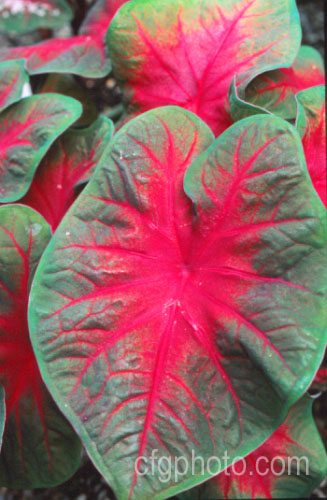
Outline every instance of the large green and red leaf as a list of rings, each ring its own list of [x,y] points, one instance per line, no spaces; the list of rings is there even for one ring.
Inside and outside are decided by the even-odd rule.
[[[55,230],[65,213],[78,195],[80,185],[90,178],[103,153],[104,149],[110,141],[113,133],[113,125],[111,121],[105,118],[99,118],[89,129],[71,130],[62,135],[52,146],[37,170],[30,188],[25,197],[21,200],[22,204],[30,206],[39,212],[51,226],[52,230]]]
[[[52,400],[42,381],[29,337],[27,318],[27,311],[29,291],[35,270],[40,257],[51,237],[50,228],[41,216],[29,208],[18,205],[8,206],[0,207],[0,383],[4,387],[6,400],[6,424],[0,458],[0,485],[15,488],[31,488],[49,486],[62,482],[74,473],[79,463],[81,453],[79,442],[71,428]]]
[[[123,88],[128,117],[148,110],[158,106],[174,104],[194,112],[204,120],[217,136],[232,123],[228,107],[228,87],[235,73],[239,75],[237,85],[242,89],[256,73],[271,69],[281,64],[290,65],[297,53],[300,42],[300,30],[297,10],[294,0],[280,0],[273,2],[266,0],[156,0],[135,0],[123,6],[112,21],[108,31],[108,41],[114,72]]]
[[[297,106],[295,94],[304,89],[325,83],[324,67],[323,60],[318,51],[311,47],[306,46],[302,46],[296,59],[291,67],[287,68],[281,68],[261,74],[252,80],[250,84],[243,90],[239,91],[236,86],[234,81],[231,86],[230,97],[231,113],[234,121],[255,114],[259,114],[267,112],[275,114],[285,119],[295,119],[297,112]]]
[[[55,139],[69,127],[72,123],[78,119],[82,112],[82,107],[79,102],[71,98],[56,94],[44,94],[26,98],[6,109],[0,116],[0,202],[10,202],[18,200],[26,193],[32,181],[36,169],[41,160]]]
[[[327,458],[325,449],[312,416],[312,399],[305,395],[292,407],[283,423],[264,444],[241,461],[237,462],[215,477],[199,487],[179,496],[180,500],[254,499],[271,498],[304,498],[309,497],[313,490],[321,483],[327,472]]]
[[[17,101],[22,97],[22,93],[24,85],[28,82],[28,75],[25,69],[23,60],[18,60],[16,61],[11,61],[0,63],[0,112],[10,105]]]
[[[195,115],[179,108],[161,107],[136,118],[117,133],[90,182],[58,228],[40,263],[31,294],[29,319],[32,340],[42,374],[54,397],[82,438],[92,460],[114,488],[118,499],[163,499],[204,481],[210,474],[202,475],[198,462],[193,471],[175,481],[173,476],[163,485],[157,474],[137,475],[134,463],[143,456],[149,460],[155,448],[159,457],[183,456],[190,461],[192,452],[206,459],[227,449],[232,461],[236,455],[244,456],[260,445],[283,421],[289,408],[307,389],[320,363],[326,339],[326,234],[324,209],[315,193],[306,169],[300,140],[293,126],[275,117],[259,116],[238,122],[214,142],[209,128]]]
[[[0,50],[0,61],[21,58],[26,59],[26,67],[30,74],[36,74],[53,72],[60,73],[72,73],[87,77],[101,77],[107,75],[111,68],[110,62],[108,58],[105,40],[105,35],[110,22],[116,11],[126,0],[99,0],[91,10],[81,27],[79,35],[68,38],[53,38],[37,44],[29,46],[4,49]]]
[[[299,107],[296,126],[301,136],[305,155],[309,172],[315,188],[325,206],[327,207],[326,162],[326,107],[325,86],[322,85],[313,87],[298,93],[297,96]]]
[[[7,30],[19,32],[27,32],[42,27],[50,28],[52,29],[61,27],[64,23],[69,22],[72,18],[72,12],[69,6],[65,0],[0,0],[0,31]]]

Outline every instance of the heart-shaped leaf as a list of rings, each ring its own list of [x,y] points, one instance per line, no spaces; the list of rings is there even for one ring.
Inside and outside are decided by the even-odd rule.
[[[113,123],[105,118],[100,118],[88,129],[66,131],[52,146],[38,168],[29,191],[21,201],[22,204],[30,206],[39,212],[47,221],[54,231],[68,208],[77,197],[79,184],[87,181],[93,172],[113,134]]]
[[[228,87],[235,73],[239,73],[238,84],[241,90],[257,72],[274,68],[278,64],[290,65],[297,53],[300,42],[300,30],[297,10],[293,0],[281,0],[277,2],[265,0],[163,0],[136,0],[123,6],[113,20],[108,31],[108,41],[114,72],[123,87],[128,115],[139,113],[158,106],[176,104],[196,113],[210,126],[217,136],[232,123],[228,108]]]
[[[8,206],[0,207],[0,381],[5,390],[6,402],[6,422],[3,442],[0,458],[0,485],[14,488],[31,488],[49,486],[63,481],[73,474],[79,464],[81,453],[80,444],[73,431],[52,400],[41,379],[29,337],[27,318],[28,295],[34,272],[40,257],[51,236],[50,228],[41,216],[29,208],[18,205]]]
[[[28,82],[28,75],[25,69],[24,60],[18,60],[16,61],[11,61],[0,63],[0,112],[13,103],[17,101],[22,97],[22,93],[24,84]]]
[[[65,0],[0,0],[0,30],[7,30],[19,32],[24,32],[33,30],[41,27],[54,28],[58,28],[72,19],[72,12],[69,6]]]
[[[322,85],[313,87],[298,93],[297,98],[299,105],[299,109],[296,124],[297,129],[302,137],[302,141],[309,172],[315,188],[325,206],[327,207],[326,163],[326,114],[325,91],[325,86]]]
[[[197,500],[279,498],[307,498],[315,488],[321,483],[327,472],[327,455],[312,416],[312,399],[305,395],[292,407],[283,423],[266,442],[244,459],[236,463],[214,478],[208,481],[199,487],[183,494],[179,495],[180,500]]]
[[[54,397],[82,438],[91,458],[114,489],[118,499],[164,499],[211,477],[209,472],[202,474],[199,462],[183,476],[175,471],[165,484],[160,479],[157,467],[146,475],[137,473],[142,457],[149,461],[153,452],[165,460],[182,456],[190,463],[193,452],[206,460],[214,454],[219,456],[227,449],[231,458],[247,454],[260,445],[283,421],[289,408],[308,387],[321,360],[326,334],[326,234],[324,209],[315,193],[306,169],[300,140],[293,126],[275,117],[262,115],[238,122],[214,142],[209,128],[195,115],[177,107],[160,107],[131,121],[115,135],[92,179],[59,226],[40,263],[31,293],[29,320],[32,340],[42,374]]]
[[[0,114],[0,203],[9,202],[18,200],[26,193],[32,181],[36,168],[54,140],[82,115],[82,105],[74,99],[56,94],[44,94],[25,98]]]
[[[68,38],[53,38],[37,44],[29,46],[4,49],[0,51],[0,61],[21,58],[26,59],[26,65],[27,69],[30,74],[37,74],[54,72],[59,73],[70,73],[93,78],[101,77],[108,74],[111,68],[110,60],[108,60],[106,47],[104,38],[110,22],[115,13],[117,8],[127,0],[98,0],[98,1],[88,15],[80,30],[81,35]]]
[[[242,91],[237,90],[235,80],[232,82],[230,90],[230,98],[231,114],[234,121],[256,114],[261,114],[266,112],[272,113],[285,119],[295,119],[297,112],[297,107],[295,94],[300,91],[307,88],[325,83],[324,68],[323,60],[318,51],[311,47],[306,46],[302,46],[296,59],[290,68],[281,68],[261,74],[252,80],[252,82]]]

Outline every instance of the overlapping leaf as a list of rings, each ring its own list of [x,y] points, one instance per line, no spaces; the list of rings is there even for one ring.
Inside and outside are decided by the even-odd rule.
[[[282,68],[261,74],[255,78],[243,91],[239,91],[236,87],[235,82],[232,83],[230,97],[231,113],[234,121],[255,114],[260,114],[265,112],[269,112],[286,119],[295,119],[297,112],[297,107],[295,94],[300,91],[307,88],[325,83],[324,68],[323,60],[318,51],[311,47],[306,46],[302,46],[296,59],[290,68]]]
[[[26,67],[30,74],[36,74],[52,72],[61,73],[72,73],[87,77],[99,77],[104,76],[109,73],[111,67],[107,54],[104,38],[109,24],[117,8],[127,0],[99,0],[88,15],[80,30],[81,35],[68,38],[53,38],[31,46],[4,49],[0,50],[0,61],[21,58],[26,59]]]
[[[325,86],[322,85],[313,87],[298,93],[297,97],[299,105],[299,109],[296,124],[296,126],[301,136],[308,168],[313,184],[323,203],[327,207],[326,163],[326,115],[325,92]]]
[[[297,53],[300,42],[300,30],[297,10],[294,0],[280,0],[273,2],[266,0],[181,0],[174,1],[160,0],[135,0],[124,5],[116,15],[108,30],[108,41],[114,72],[123,87],[128,115],[136,114],[158,106],[174,104],[194,112],[204,120],[217,136],[232,123],[228,108],[228,87],[235,73],[239,75],[237,83],[242,90],[254,74],[274,68],[279,64],[290,65]]]
[[[18,205],[0,207],[0,383],[5,388],[6,404],[6,422],[2,448],[0,456],[0,485],[18,488],[30,488],[50,486],[63,481],[73,474],[79,463],[81,452],[79,442],[71,428],[52,400],[41,379],[29,337],[27,318],[28,295],[34,272],[40,257],[51,236],[50,228],[41,216],[29,208]]]
[[[56,94],[44,94],[23,99],[0,114],[0,203],[9,202],[18,200],[26,193],[32,181],[36,168],[54,140],[70,126],[81,114],[82,108],[79,102],[74,99]]]
[[[74,75],[57,73],[48,75],[43,84],[38,91],[38,93],[57,93],[72,97],[80,101],[83,107],[83,113],[75,124],[76,127],[80,126],[83,127],[88,126],[96,120],[98,116],[97,108],[89,92],[81,86]]]
[[[28,75],[25,69],[23,60],[19,60],[15,61],[12,61],[0,63],[0,112],[13,103],[17,101],[21,98],[24,84],[28,82]]]
[[[179,496],[180,500],[254,499],[261,498],[304,498],[309,497],[314,488],[320,484],[327,472],[327,458],[325,450],[312,416],[312,400],[307,396],[303,396],[291,409],[284,422],[265,443],[240,462],[236,463],[214,478],[199,487]]]
[[[195,115],[174,107],[161,107],[131,121],[114,138],[89,184],[59,226],[40,263],[32,290],[29,317],[32,340],[43,376],[56,400],[81,436],[93,461],[113,487],[119,500],[163,499],[197,484],[210,476],[209,471],[202,475],[199,463],[183,477],[172,475],[163,486],[157,466],[152,474],[138,474],[134,466],[157,450],[157,457],[184,456],[190,463],[193,452],[206,460],[214,454],[219,456],[228,448],[230,459],[248,454],[262,443],[283,421],[289,408],[308,387],[321,360],[326,334],[326,234],[324,209],[314,191],[306,169],[300,140],[294,128],[276,117],[259,116],[238,122],[214,142],[209,128]]]
[[[24,32],[33,30],[40,27],[55,28],[61,27],[65,22],[69,22],[72,18],[72,12],[69,6],[65,0],[0,0],[0,30],[7,30],[19,32]]]
[[[39,166],[28,193],[20,202],[37,210],[55,230],[65,213],[77,196],[78,192],[78,185],[86,181],[92,174],[105,148],[110,141],[113,131],[113,125],[111,121],[105,118],[99,118],[89,129],[71,130],[62,135],[53,145]]]

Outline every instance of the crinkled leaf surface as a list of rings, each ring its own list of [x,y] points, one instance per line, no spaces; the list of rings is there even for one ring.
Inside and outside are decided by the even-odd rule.
[[[241,461],[235,464],[202,485],[179,496],[180,500],[254,499],[261,498],[304,498],[309,497],[314,488],[320,484],[327,472],[327,456],[312,415],[312,399],[305,395],[292,407],[283,423],[264,444]]]
[[[100,118],[88,129],[66,131],[52,146],[38,168],[29,191],[21,201],[22,204],[29,206],[40,212],[54,231],[67,210],[77,197],[78,193],[78,184],[86,181],[92,174],[103,153],[104,149],[109,143],[113,133],[113,124],[109,119]]]
[[[198,117],[180,108],[162,106],[128,123],[114,138],[89,184],[63,220],[41,260],[32,290],[29,317],[32,340],[43,376],[53,395],[82,438],[91,458],[113,487],[119,500],[165,499],[206,479],[210,474],[201,475],[201,464],[196,463],[194,472],[162,484],[156,467],[154,474],[136,475],[134,462],[158,449],[158,457],[182,456],[191,461],[192,452],[207,459],[214,454],[220,456],[227,449],[231,458],[249,453],[263,442],[282,423],[290,406],[304,393],[320,363],[326,339],[326,233],[324,208],[315,193],[306,169],[300,140],[293,126],[275,117],[262,115],[238,122],[214,142],[211,131]]]
[[[108,31],[108,43],[115,75],[123,86],[128,115],[139,113],[158,106],[174,104],[194,112],[204,120],[217,136],[232,123],[228,108],[228,87],[235,73],[240,74],[237,83],[242,90],[253,74],[276,67],[276,64],[291,64],[298,50],[300,42],[300,30],[297,10],[294,0],[280,0],[273,2],[266,0],[156,0],[136,0],[123,6],[112,21]]]
[[[32,181],[36,168],[54,140],[70,126],[82,114],[82,105],[74,99],[56,94],[43,94],[23,99],[0,114],[0,203],[9,202],[18,200],[26,193]]]
[[[296,59],[291,67],[287,68],[282,68],[267,72],[259,75],[248,85],[244,91],[240,93],[236,87],[235,82],[232,83],[230,96],[231,112],[234,121],[255,114],[260,114],[265,112],[269,112],[286,119],[295,119],[297,112],[297,107],[295,94],[300,91],[307,88],[325,83],[324,68],[323,60],[318,51],[311,47],[306,46],[302,46]]]
[[[28,82],[28,75],[25,69],[24,64],[24,60],[18,60],[16,61],[12,61],[0,63],[0,112],[13,103],[17,101],[21,98],[24,84]]]
[[[6,404],[6,422],[2,448],[0,456],[0,485],[18,488],[30,488],[50,486],[63,481],[73,474],[79,464],[81,452],[79,441],[68,423],[52,400],[42,381],[29,337],[27,318],[28,295],[34,272],[40,257],[51,236],[50,228],[41,216],[29,208],[18,205],[8,206],[0,207],[0,383],[5,388]]]
[[[117,8],[127,0],[99,0],[91,10],[82,26],[80,35],[68,38],[54,38],[31,46],[12,48],[0,50],[0,61],[3,60],[22,58],[26,59],[26,67],[30,74],[36,74],[53,72],[60,73],[72,73],[87,77],[101,77],[107,75],[111,69],[111,65],[108,59],[104,38],[110,22],[115,13]]]
[[[72,19],[72,12],[69,6],[65,0],[0,0],[0,30],[7,30],[19,32],[24,32],[33,30],[41,27],[54,28],[58,28]]]
[[[57,73],[48,75],[44,83],[38,91],[38,93],[57,93],[72,97],[80,101],[83,107],[83,114],[74,125],[76,127],[83,127],[91,125],[98,117],[98,113],[96,105],[89,93],[86,89],[82,87],[74,75]]]
[[[299,105],[299,109],[296,124],[297,129],[302,137],[302,141],[309,172],[315,188],[325,206],[327,207],[326,164],[326,113],[325,90],[325,86],[322,85],[313,87],[298,93],[297,98]]]

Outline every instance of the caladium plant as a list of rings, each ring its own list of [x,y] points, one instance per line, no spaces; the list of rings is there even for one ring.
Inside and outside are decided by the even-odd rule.
[[[39,259],[51,236],[50,227],[41,216],[29,208],[18,205],[14,206],[0,206],[0,383],[5,392],[6,405],[5,429],[0,458],[0,484],[17,488],[30,488],[50,486],[63,481],[73,474],[80,463],[81,451],[79,440],[52,400],[42,381],[29,338],[27,319],[28,296],[34,272]],[[1,422],[3,422],[3,410],[1,410]]]
[[[108,41],[114,73],[123,87],[128,115],[137,114],[161,105],[178,105],[196,113],[210,126],[216,135],[224,131],[232,122],[228,107],[227,92],[232,77],[237,73],[237,85],[241,91],[260,70],[270,70],[281,65],[291,65],[300,45],[300,34],[297,9],[294,0],[280,0],[275,2],[260,0],[179,0],[172,2],[165,0],[135,0],[124,4],[113,20],[108,31]]]
[[[58,484],[74,473],[81,459],[80,437],[88,455],[115,492],[117,500],[163,500],[175,495],[184,500],[298,497],[308,495],[325,474],[327,457],[311,415],[312,401],[304,392],[325,389],[325,360],[321,366],[327,333],[327,276],[324,73],[320,55],[312,47],[301,46],[299,17],[294,0],[106,0],[12,0],[9,10],[6,0],[0,0],[0,28],[11,29],[10,42],[16,47],[0,49],[0,204],[0,293],[0,443],[0,486],[31,488]],[[37,27],[37,45],[22,46],[12,31],[26,31]],[[269,474],[261,475],[255,464],[264,455]],[[46,2],[58,24],[50,24],[50,17],[39,12]],[[67,39],[50,30],[66,22]],[[228,454],[218,471],[211,465]],[[300,465],[288,462],[294,457],[300,457]],[[112,122],[106,116],[116,117],[116,134]]]
[[[21,58],[26,60],[27,69],[30,74],[51,73],[49,72],[63,73],[71,73],[91,77],[99,77],[107,75],[111,68],[106,49],[104,38],[110,22],[116,11],[127,0],[98,0],[90,12],[82,25],[78,36],[67,38],[53,38],[32,46],[18,47],[0,50],[0,61],[4,61]]]
[[[327,463],[325,451],[312,416],[312,399],[306,395],[292,407],[283,423],[264,444],[244,459],[199,487],[179,496],[179,500],[216,500],[220,498],[228,499],[287,498],[304,498],[309,496],[313,489],[315,484],[323,480],[327,473]],[[285,463],[290,464],[287,469]]]
[[[313,188],[306,167],[300,139],[294,127],[275,117],[258,116],[237,122],[215,141],[212,132],[198,117],[179,108],[163,106],[130,121],[115,137],[90,182],[61,224],[43,255],[32,289],[29,318],[32,340],[43,377],[55,399],[82,438],[92,459],[113,487],[119,499],[166,498],[207,479],[210,473],[190,472],[161,486],[157,470],[145,479],[135,471],[135,461],[150,457],[154,450],[167,459],[173,454],[191,460],[192,450],[207,459],[213,454],[219,457],[227,446],[231,459],[248,454],[263,442],[283,421],[289,408],[308,387],[319,365],[326,340],[326,243],[325,210]]]

